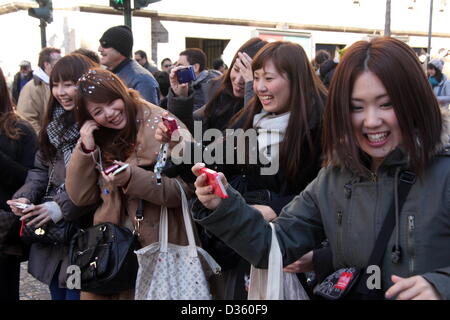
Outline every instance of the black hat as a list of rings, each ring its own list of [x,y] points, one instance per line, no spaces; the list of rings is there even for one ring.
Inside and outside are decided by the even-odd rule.
[[[131,29],[125,25],[120,25],[122,26],[117,26],[109,28],[102,36],[99,41],[102,47],[107,48],[111,47],[115,49],[119,52],[124,56],[130,58],[132,53],[133,41],[133,37]]]

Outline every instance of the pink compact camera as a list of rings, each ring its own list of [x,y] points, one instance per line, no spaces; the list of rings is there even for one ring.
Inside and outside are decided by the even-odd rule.
[[[221,198],[226,199],[224,198],[228,198],[228,195],[219,175],[216,171],[207,168],[203,168],[199,170],[201,171],[199,172],[206,174],[208,182],[209,185],[213,187],[214,194],[215,194]]]
[[[169,134],[171,134],[176,130],[178,129],[178,125],[176,119],[172,117],[164,117],[163,115],[162,120],[164,124],[168,129],[169,130]]]
[[[110,175],[114,176],[123,171],[130,165],[128,164],[124,164],[126,165],[120,166],[119,164],[115,164],[105,169],[104,170],[105,175]]]

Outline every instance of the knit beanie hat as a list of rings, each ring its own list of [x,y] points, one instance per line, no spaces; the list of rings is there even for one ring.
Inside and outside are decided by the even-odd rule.
[[[131,29],[125,25],[118,26],[112,27],[105,31],[99,41],[102,47],[107,48],[111,47],[115,49],[125,57],[130,58],[132,54],[133,40],[133,35]]]
[[[441,71],[443,70],[444,62],[443,60],[439,59],[434,59],[430,61],[430,65],[431,64],[437,68],[437,69]]]

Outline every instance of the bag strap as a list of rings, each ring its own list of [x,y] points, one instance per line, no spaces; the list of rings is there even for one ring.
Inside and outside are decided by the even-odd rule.
[[[280,300],[284,299],[283,274],[282,256],[278,241],[276,234],[274,223],[269,223],[272,229],[271,244],[267,269],[261,269],[251,266],[250,275],[250,281],[248,293],[248,300]]]
[[[188,245],[191,257],[196,257],[198,256],[193,229],[190,216],[188,203],[186,195],[179,181],[175,179],[175,181],[179,187],[181,196],[182,207],[184,223],[188,240]],[[163,252],[167,252],[168,240],[168,215],[166,206],[161,206],[160,223],[159,237],[159,241],[161,246],[160,251]]]
[[[386,248],[396,223],[395,198],[391,204],[390,208],[385,218],[382,226],[369,259],[367,266],[376,265],[380,266],[382,262]],[[416,174],[410,171],[403,171],[399,174],[398,197],[398,211],[400,213],[410,190],[416,180]],[[369,276],[365,271],[361,276],[361,278],[356,289],[359,293],[368,294],[376,290],[371,290],[367,287],[366,283]],[[393,251],[393,255],[399,253]]]

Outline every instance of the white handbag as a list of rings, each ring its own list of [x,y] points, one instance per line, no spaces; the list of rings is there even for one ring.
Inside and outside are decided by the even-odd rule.
[[[136,283],[135,294],[135,300],[208,300],[212,299],[208,279],[212,274],[216,274],[220,272],[220,267],[210,255],[201,248],[196,246],[191,220],[189,213],[187,198],[179,182],[177,181],[181,191],[183,215],[189,246],[184,246],[168,243],[168,221],[167,208],[162,206],[161,211],[159,237],[159,242],[150,245],[135,251],[138,258],[139,266]]]
[[[248,300],[309,300],[309,297],[297,277],[296,274],[283,271],[282,258],[281,252],[276,235],[275,227],[271,222],[270,224],[272,231],[272,238],[269,256],[268,269],[260,269],[251,265],[249,290],[248,295]]]

